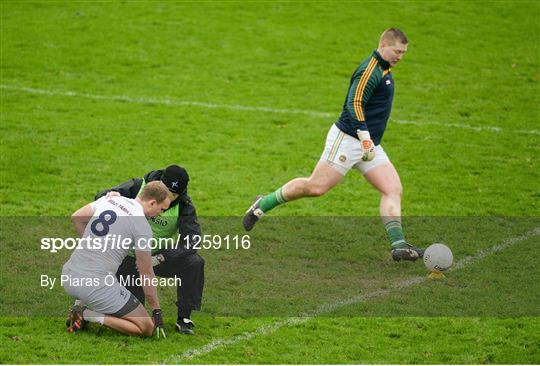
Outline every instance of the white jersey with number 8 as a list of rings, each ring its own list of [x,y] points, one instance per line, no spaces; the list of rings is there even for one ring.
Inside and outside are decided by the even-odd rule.
[[[94,214],[85,229],[81,244],[74,251],[64,267],[75,272],[100,275],[114,274],[130,249],[146,251],[150,252],[149,242],[152,237],[152,232],[144,213],[142,206],[136,200],[118,196],[112,197],[103,197],[91,204]]]

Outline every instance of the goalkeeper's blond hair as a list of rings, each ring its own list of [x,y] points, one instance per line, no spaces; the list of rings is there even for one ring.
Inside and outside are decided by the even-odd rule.
[[[404,45],[408,44],[408,40],[404,33],[399,29],[395,28],[388,28],[382,33],[380,37],[379,44],[386,43],[384,44],[390,45],[394,45],[398,42],[404,44]]]

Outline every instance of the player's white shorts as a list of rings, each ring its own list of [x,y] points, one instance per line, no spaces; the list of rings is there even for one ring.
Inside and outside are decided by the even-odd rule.
[[[320,160],[326,162],[336,170],[344,175],[353,167],[364,175],[370,170],[376,167],[390,163],[389,159],[381,145],[375,146],[375,156],[373,160],[369,161],[364,161],[361,159],[362,155],[361,145],[358,139],[354,138],[342,132],[334,123],[328,133],[324,150],[321,156]]]
[[[117,281],[115,274],[103,275],[98,275],[94,273],[79,273],[64,265],[62,273],[61,283],[67,293],[73,297],[82,301],[90,309],[99,313],[110,315],[117,317],[121,317],[133,311],[140,303],[134,295]]]

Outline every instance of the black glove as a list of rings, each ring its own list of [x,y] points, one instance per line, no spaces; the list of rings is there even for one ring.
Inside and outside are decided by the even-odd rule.
[[[166,338],[166,335],[164,329],[164,324],[162,316],[162,310],[160,309],[154,309],[152,313],[152,319],[154,323],[154,334],[156,335],[157,332],[157,338],[162,338],[160,337]]]

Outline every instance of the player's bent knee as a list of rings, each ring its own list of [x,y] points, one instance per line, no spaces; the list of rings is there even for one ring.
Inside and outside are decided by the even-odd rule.
[[[197,253],[196,257],[199,263],[199,265],[203,266],[205,265],[205,261],[203,257],[198,254]]]
[[[197,267],[202,268],[204,268],[205,264],[205,260],[201,256],[197,254],[196,256],[195,254],[196,259],[196,263]]]
[[[139,326],[139,327],[141,331],[141,335],[148,336],[148,337],[153,335],[153,331],[154,327],[153,321],[149,318],[146,318]]]
[[[151,337],[153,334],[153,325],[152,327],[148,327],[143,331],[143,335],[149,337]]]
[[[316,185],[311,185],[309,189],[308,195],[314,197],[318,197],[323,195],[328,192],[329,189],[325,186],[321,185],[314,184]]]
[[[154,325],[152,319],[149,317],[147,312],[143,306],[140,304],[131,312],[122,318],[129,321],[135,325],[138,330],[137,335],[148,336],[152,336],[153,330]]]
[[[401,185],[399,184],[395,184],[397,185],[392,185],[385,187],[383,188],[385,189],[380,189],[381,193],[386,196],[390,197],[401,198],[403,194],[403,190]]]
[[[390,196],[397,197],[401,198],[403,194],[403,190],[400,185],[397,187],[391,187],[393,188],[389,190],[388,195]]]
[[[205,264],[205,260],[199,254],[195,253],[189,256],[188,257],[188,265],[191,267],[203,268]]]

